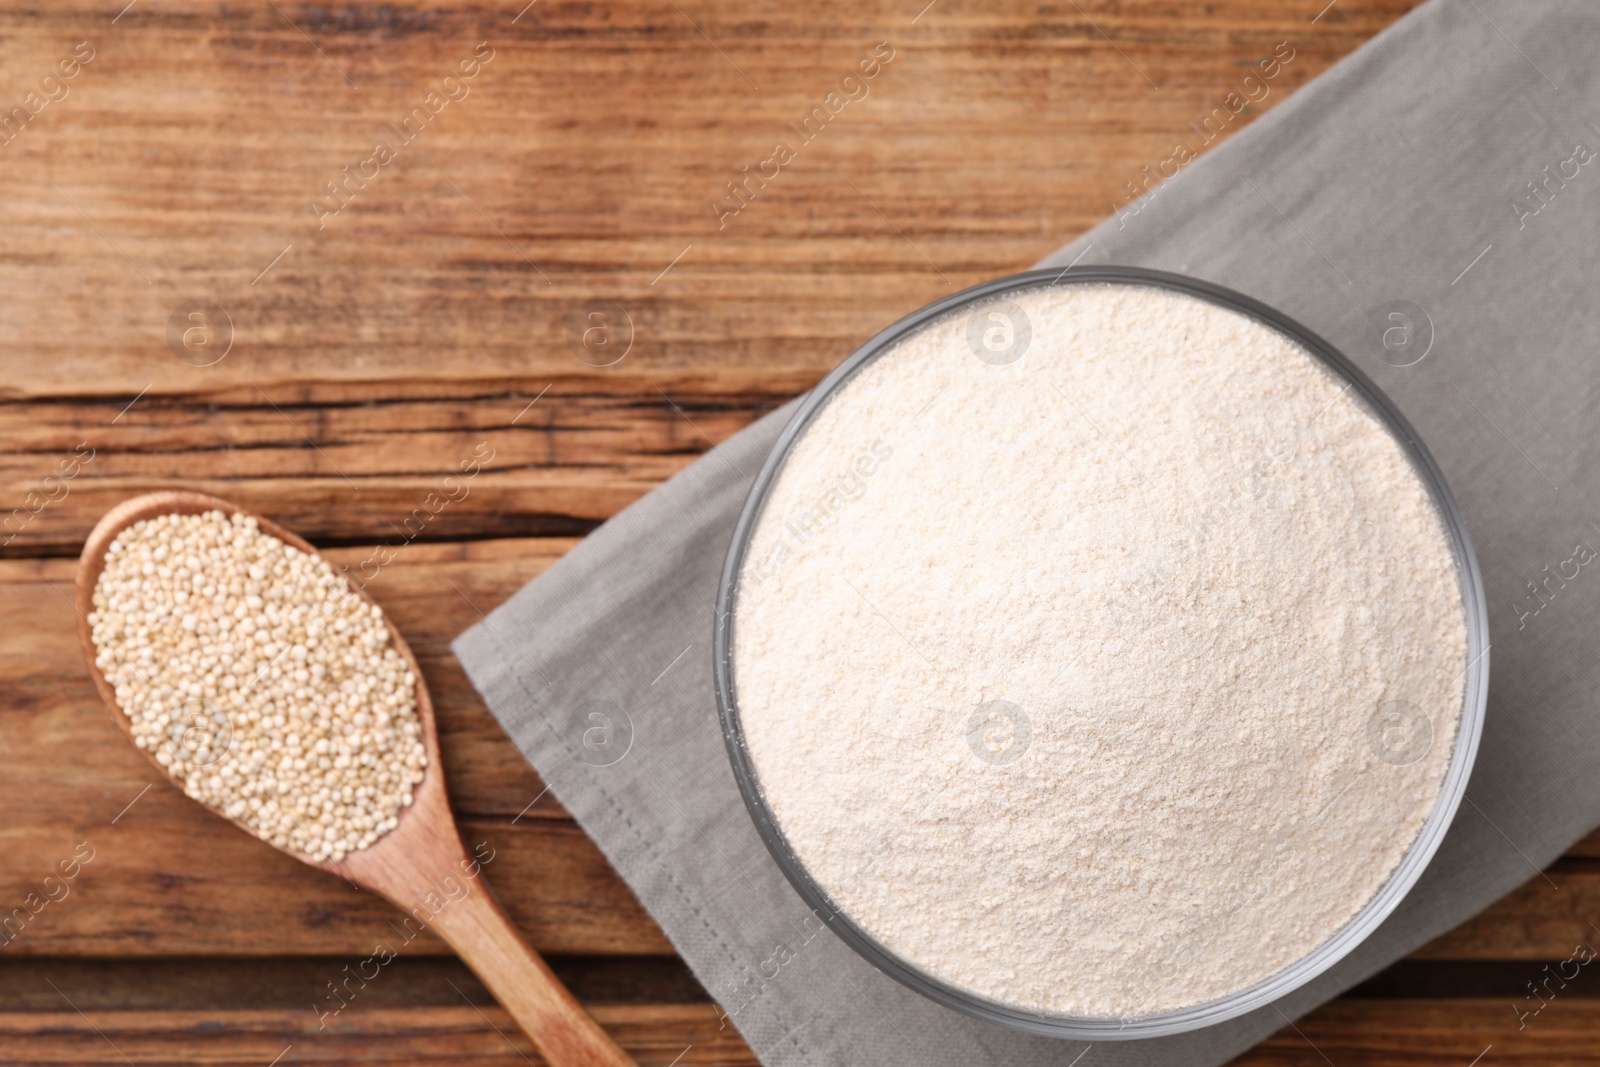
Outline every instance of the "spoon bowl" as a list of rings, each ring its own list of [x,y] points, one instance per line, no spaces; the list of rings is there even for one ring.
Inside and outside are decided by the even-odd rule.
[[[385,613],[391,643],[416,679],[416,709],[427,759],[421,782],[414,787],[411,804],[399,811],[397,825],[367,847],[350,852],[338,861],[319,860],[289,847],[279,848],[297,859],[381,895],[439,935],[457,951],[525,1031],[546,1060],[558,1067],[620,1067],[633,1063],[597,1025],[514,929],[477,874],[480,867],[465,851],[446,795],[433,705],[416,658],[405,640]],[[132,724],[98,665],[89,619],[94,595],[111,544],[125,529],[141,521],[169,514],[196,515],[215,510],[255,518],[262,532],[320,559],[316,549],[296,534],[246,508],[214,496],[189,491],[160,491],[130,499],[108,511],[89,535],[79,561],[75,593],[78,636],[91,676],[117,727],[133,742]],[[134,746],[165,778],[172,780],[151,751]],[[347,581],[346,585],[366,603],[377,604],[365,590]],[[248,826],[207,805],[201,805],[257,837]]]

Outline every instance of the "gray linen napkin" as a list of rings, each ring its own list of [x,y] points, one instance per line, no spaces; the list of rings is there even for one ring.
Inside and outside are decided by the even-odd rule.
[[[1600,486],[1590,434],[1600,370],[1591,302],[1600,269],[1600,123],[1600,7],[1586,0],[1432,0],[1166,185],[1045,262],[1124,262],[1190,273],[1237,289],[1284,310],[1341,348],[1388,392],[1433,450],[1461,504],[1480,556],[1490,608],[1493,665],[1488,721],[1468,798],[1426,875],[1399,910],[1349,958],[1304,988],[1245,1018],[1180,1037],[1097,1045],[1082,1064],[1219,1064],[1293,1018],[1467,918],[1529,878],[1600,820],[1600,795],[1591,785],[1600,754],[1594,694],[1600,687],[1600,642],[1588,622],[1600,605],[1600,579],[1575,562],[1600,548]],[[765,1064],[1068,1065],[1084,1045],[1020,1035],[938,1007],[873,970],[813,918],[767,856],[740,803],[720,738],[711,680],[710,635],[719,567],[750,481],[789,413],[785,408],[746,430],[612,520],[456,643],[456,652],[497,718],[647,907]],[[912,309],[887,308],[885,323]]]

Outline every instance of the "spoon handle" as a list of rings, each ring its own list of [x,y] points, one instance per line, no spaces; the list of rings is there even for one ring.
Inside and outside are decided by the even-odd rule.
[[[634,1067],[634,1062],[593,1020],[534,950],[530,949],[480,882],[463,898],[444,907],[433,919],[432,928],[457,952],[524,1031],[551,1067]]]

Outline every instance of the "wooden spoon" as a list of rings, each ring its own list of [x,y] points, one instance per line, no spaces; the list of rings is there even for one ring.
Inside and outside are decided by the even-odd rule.
[[[555,1067],[631,1067],[632,1061],[588,1015],[537,954],[525,944],[476,874],[477,866],[469,861],[447,802],[432,703],[414,656],[401,634],[389,623],[391,641],[417,679],[416,702],[428,763],[410,806],[401,809],[397,826],[368,847],[349,853],[339,862],[321,862],[288,848],[282,850],[302,861],[378,893],[437,932],[474,971],[533,1041],[541,1055]],[[131,721],[117,706],[115,693],[98,667],[88,617],[94,609],[93,596],[110,544],[130,524],[165,514],[193,515],[213,510],[256,517],[262,531],[312,555],[317,551],[299,536],[246,509],[222,499],[194,492],[163,491],[132,498],[109,511],[91,532],[80,557],[76,585],[77,630],[90,673],[117,726],[132,740]],[[138,750],[160,773],[166,773],[149,750]],[[371,602],[365,591],[348,582],[356,594]]]

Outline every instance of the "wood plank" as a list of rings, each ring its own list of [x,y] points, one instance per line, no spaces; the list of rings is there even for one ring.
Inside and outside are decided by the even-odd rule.
[[[222,1044],[233,1039],[236,1012],[267,1008],[300,1011],[313,1019],[327,980],[340,977],[347,959],[314,957],[241,961],[200,957],[159,960],[14,960],[0,971],[0,1002],[10,1012],[55,1012],[61,1008],[63,992],[86,1013],[122,1010],[203,1012]],[[1478,1025],[1500,1053],[1525,1062],[1549,1051],[1541,1038],[1588,1025],[1588,1019],[1563,1018],[1575,1004],[1581,1016],[1591,1016],[1600,986],[1576,978],[1564,989],[1552,981],[1555,996],[1519,1031],[1495,1029],[1502,1024],[1514,1025],[1513,1001],[1530,1010],[1524,983],[1543,977],[1538,965],[1505,962],[1480,965],[1405,963],[1392,968],[1296,1024],[1306,1033],[1319,1026],[1333,1028],[1348,1048],[1353,1033],[1366,1035],[1358,1055],[1341,1048],[1337,1065],[1389,1062],[1379,1056],[1417,1056],[1417,1049],[1400,1045],[1399,1037],[1436,1025],[1441,1007],[1457,1015],[1449,1020],[1454,1037],[1467,1019],[1466,1046],[1476,1039],[1469,1028]],[[579,959],[556,957],[553,968],[584,1003],[612,1005],[709,1004],[709,998],[678,961],[667,959]],[[353,1020],[375,1009],[451,1008],[465,1001],[488,1009],[493,1000],[465,967],[453,959],[402,957],[387,965],[338,1015]],[[1250,1065],[1322,1062],[1293,1029],[1288,1028],[1239,1062]],[[1439,1051],[1446,1063],[1456,1050],[1448,1044]]]
[[[544,1063],[508,1016],[498,1007],[461,1004],[448,1007],[379,1008],[364,1012],[346,1011],[321,1030],[311,1012],[282,1009],[217,1013],[202,1011],[110,1011],[0,1012],[0,1062],[50,1064],[244,1065],[262,1067],[281,1055],[284,1063],[389,1064],[445,1063],[490,1067],[527,1067]],[[730,1026],[718,1030],[720,1013],[710,1005],[595,1005],[593,1015],[643,1067],[756,1067],[757,1062]]]
[[[1381,1067],[1516,1067],[1556,1064],[1572,1067],[1600,1064],[1600,1054],[1593,1037],[1600,1029],[1600,1000],[1559,997],[1520,1031],[1510,998],[1372,1000],[1345,997],[1318,1008],[1232,1062],[1232,1067]]]
[[[54,1012],[64,1008],[63,992],[83,1011],[180,1010],[222,1013],[259,1009],[292,1009],[314,1016],[340,1006],[327,986],[357,975],[338,995],[346,1002],[337,1014],[364,1012],[374,1008],[451,1007],[466,1002],[482,1006],[494,1004],[494,998],[464,963],[453,957],[402,955],[375,969],[363,956],[256,957],[245,961],[229,957],[170,957],[10,958],[0,970],[0,1012]],[[582,1002],[612,1005],[711,1004],[711,998],[677,957],[550,956],[552,969]]]
[[[1542,976],[1539,966],[1498,963],[1478,973],[1466,996],[1444,993],[1449,971],[1434,965],[1403,965],[1400,969],[1433,966],[1433,975],[1406,975],[1382,990],[1383,976],[1310,1013],[1235,1062],[1242,1067],[1324,1063],[1321,1054],[1343,1067],[1408,1063],[1464,1065],[1492,1043],[1496,1062],[1598,1063],[1600,1056],[1586,1039],[1600,1021],[1600,986],[1585,983],[1586,970],[1562,989],[1559,982],[1535,1016],[1520,986]],[[179,1011],[184,1019],[203,1018],[213,1042],[197,1053],[225,1063],[238,1048],[260,1038],[260,1010],[271,1009],[286,1023],[316,1023],[318,1015],[310,1006],[328,973],[339,975],[341,959],[232,961],[197,958],[133,964],[123,961],[18,961],[0,973],[0,988],[9,1012],[0,1015],[0,1056],[15,1047],[6,1043],[38,1039],[40,1030],[16,1018],[16,1013],[56,1013],[65,995],[97,1025],[140,1029],[124,1020]],[[375,1029],[374,1018],[399,1021],[387,1038],[404,1046],[415,1031],[410,1013],[475,1005],[492,1011],[492,999],[457,961],[401,957],[360,990],[334,1021],[355,1030]],[[585,1001],[622,1018],[623,1010],[672,1004],[710,1008],[703,991],[671,961],[631,960],[610,964],[557,958],[554,965]],[[94,1051],[82,1047],[83,1017],[74,1025],[53,1029],[59,1043],[29,1049],[47,1063]],[[652,972],[642,984],[628,980],[628,969]],[[305,1054],[314,1059],[327,1053],[326,1045],[312,1045]],[[311,1041],[338,1040],[336,1036],[312,1031]]]
[[[116,825],[36,826],[0,833],[6,856],[1,902],[11,922],[5,953],[32,956],[111,956],[340,954],[361,958],[381,940],[401,950],[403,914],[376,896],[302,864],[214,818],[174,790],[158,784]],[[460,829],[469,846],[493,858],[481,874],[526,940],[541,952],[667,956],[672,947],[586,836],[571,821],[540,819],[518,822],[463,820]],[[93,853],[60,900],[41,903],[43,880],[85,840]],[[450,951],[429,932],[403,944],[405,954],[437,955]]]
[[[260,1067],[291,1045],[294,1062],[399,1064],[438,1061],[474,1065],[538,1063],[530,1046],[496,1007],[461,1006],[384,1008],[346,1012],[320,1033],[310,1012],[293,1010],[181,1011],[0,1012],[0,1056],[7,1062],[103,1064],[246,1064]],[[1600,1064],[1593,1035],[1600,1026],[1600,1001],[1585,999],[1554,1000],[1521,1030],[1506,998],[1374,1000],[1345,997],[1313,1011],[1232,1062],[1233,1067],[1462,1067],[1474,1062],[1522,1067],[1557,1064],[1573,1067]],[[718,1012],[709,1005],[597,1005],[593,1013],[645,1067],[665,1067],[681,1054],[680,1063],[734,1067],[758,1063],[730,1029],[718,1030]]]
[[[266,514],[317,543],[384,541],[390,544],[537,534],[583,534],[785,400],[775,396],[655,392],[635,397],[571,392],[544,384],[469,398],[422,398],[369,391],[361,403],[317,404],[252,390],[230,400],[210,395],[173,399],[145,397],[123,412],[131,396],[104,403],[0,402],[0,436],[8,445],[0,457],[0,556],[72,555],[103,512],[127,497],[162,488],[183,488],[221,495]]]
[[[1163,0],[972,10],[950,3],[913,23],[904,3],[831,0],[799,14],[776,4],[705,0],[685,15],[653,2],[542,4],[513,23],[511,13],[425,0],[376,8],[254,7],[195,1],[136,7],[112,26],[94,5],[0,11],[0,63],[16,71],[42,70],[91,37],[97,53],[70,88],[7,147],[0,182],[9,220],[0,237],[0,292],[9,296],[2,340],[28,364],[2,384],[7,395],[131,397],[291,383],[319,399],[353,382],[599,381],[642,395],[655,387],[796,393],[889,319],[955,287],[1022,267],[1103,218],[1145,166],[1167,157],[1176,138],[1237,86],[1246,68],[1287,38],[1299,51],[1261,107],[1251,106],[1230,133],[1409,8],[1412,0],[1349,0],[1312,25],[1311,7],[1225,0],[1184,15]],[[839,115],[750,206],[722,228],[709,205],[883,39],[897,50],[866,98]],[[482,39],[495,53],[468,88],[321,226],[310,201],[382,138]],[[165,337],[169,316],[189,299],[214,300],[229,311],[236,343],[224,361],[200,370],[170,358]],[[622,303],[635,318],[637,343],[625,361],[601,373],[571,354],[572,316],[601,299]]]
[[[1576,866],[1559,862],[1546,873],[1534,877],[1457,928],[1417,950],[1411,958],[1426,960],[1519,960],[1554,962],[1569,958],[1575,945],[1583,943],[1600,948],[1600,932],[1593,923],[1600,915],[1600,872],[1587,860]]]
[[[907,20],[893,3],[824,5],[814,22],[726,1],[696,10],[762,71],[759,95],[713,54],[685,19],[650,2],[612,6],[601,20],[586,5],[543,5],[515,25],[439,3],[402,6],[383,19],[300,10],[295,19],[332,58],[327,66],[272,12],[199,4],[133,10],[105,35],[70,93],[7,146],[0,188],[12,209],[0,237],[1,338],[15,354],[0,385],[0,434],[16,443],[0,461],[0,515],[21,506],[67,451],[88,438],[98,454],[68,497],[28,524],[0,553],[66,553],[111,502],[138,491],[177,484],[238,497],[320,541],[386,537],[470,448],[489,440],[497,458],[472,498],[439,517],[428,537],[573,532],[614,513],[777,400],[804,390],[876,329],[956,285],[1018,269],[1107,213],[1134,179],[1284,38],[1298,49],[1267,100],[1246,109],[1229,134],[1410,6],[1401,0],[1346,4],[1308,30],[1301,15],[1233,0],[1174,27],[1165,4],[1142,3],[1070,14],[1021,11]],[[889,37],[900,51],[869,97],[826,130],[779,185],[721,230],[705,206],[750,158],[821,97],[869,44]],[[477,34],[493,38],[497,55],[465,98],[320,231],[308,205],[323,181],[357,156]],[[229,307],[236,348],[214,367],[194,368],[167,351],[167,320],[180,303],[203,296]],[[66,39],[94,24],[85,8],[50,18],[0,11],[0,55],[21,69],[53,62]],[[597,300],[626,308],[635,345],[616,366],[590,367],[575,331]],[[1162,86],[1156,93],[1101,35],[1121,38]],[[547,385],[550,403],[517,430],[503,425]],[[655,272],[690,243],[698,249],[657,286]],[[386,34],[385,61],[374,64],[361,34]],[[531,120],[543,131],[544,152],[519,148]],[[136,126],[143,152],[107,151]],[[228,95],[169,92],[182,86],[229,85]],[[291,244],[294,251],[260,280],[257,269]],[[236,114],[271,116],[261,130],[230,120]],[[934,94],[958,104],[939,112],[920,103]],[[657,389],[674,397],[693,423],[670,412]],[[346,96],[335,63],[363,87]],[[473,181],[455,168],[470,149]],[[597,103],[585,82],[616,94]]]

